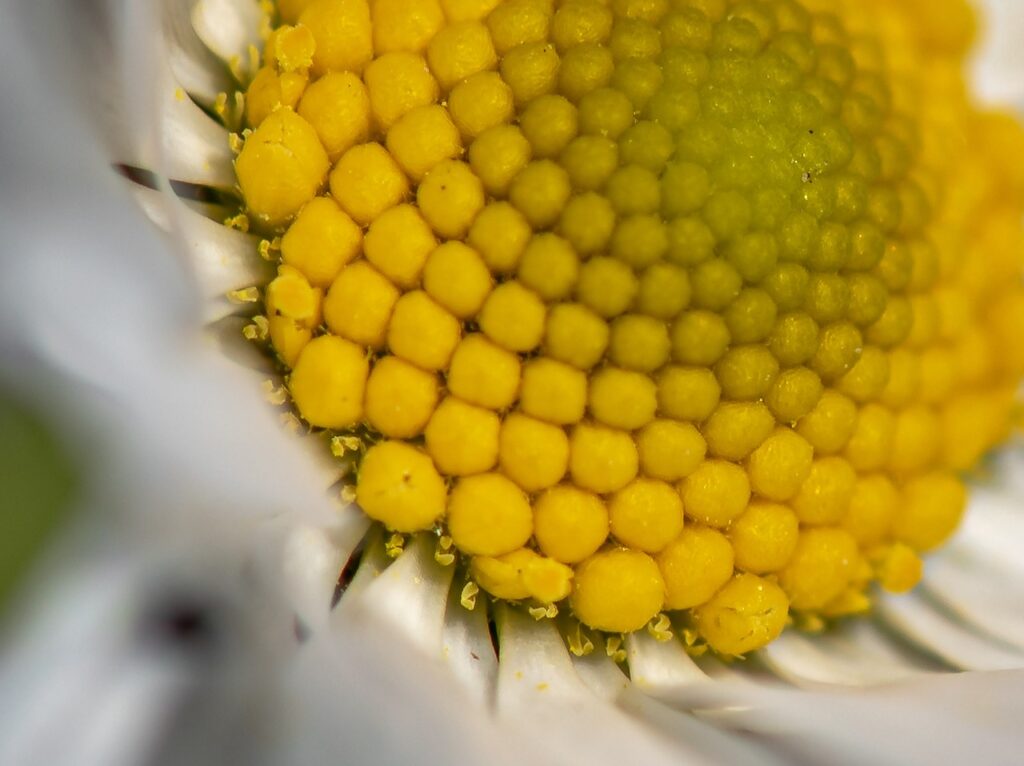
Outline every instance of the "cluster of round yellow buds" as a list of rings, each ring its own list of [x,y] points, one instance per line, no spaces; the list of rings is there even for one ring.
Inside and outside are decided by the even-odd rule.
[[[1003,436],[1024,362],[1021,262],[1024,144],[1015,123],[971,108],[958,71],[971,26],[960,1],[877,0],[278,0],[282,24],[272,33],[246,99],[250,133],[236,163],[249,218],[267,231],[281,232],[279,274],[264,294],[270,332],[298,412],[312,427],[372,434],[358,468],[357,501],[366,514],[397,533],[442,529],[468,563],[469,576],[496,598],[548,604],[567,599],[574,615],[590,628],[617,633],[639,630],[665,610],[691,625],[717,652],[740,655],[774,639],[792,611],[830,617],[864,610],[869,581],[900,593],[919,580],[922,553],[942,543],[956,527],[966,499],[960,474]]]

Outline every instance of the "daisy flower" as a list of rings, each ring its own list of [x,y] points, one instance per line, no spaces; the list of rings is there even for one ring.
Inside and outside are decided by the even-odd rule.
[[[1,672],[5,711],[0,757],[11,763],[398,760],[791,762],[795,760],[901,763],[984,756],[1007,763],[1020,743],[1011,712],[1024,691],[1019,451],[984,457],[1012,434],[1019,405],[1024,134],[1013,117],[978,105],[964,78],[977,19],[966,3],[677,0],[278,0],[202,0],[192,3],[43,3],[7,11],[0,52],[6,253],[0,322],[3,380],[59,431],[82,473],[81,512],[26,586]],[[1012,4],[990,2],[984,54],[970,62],[984,98],[1018,101]]]

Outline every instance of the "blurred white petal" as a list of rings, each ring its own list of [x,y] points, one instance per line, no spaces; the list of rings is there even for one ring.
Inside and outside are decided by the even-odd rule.
[[[24,604],[0,665],[0,764],[427,763],[765,763],[793,761],[852,763],[1016,762],[1024,742],[1015,714],[1024,695],[1021,671],[940,673],[937,668],[1021,668],[1020,551],[1024,541],[1020,461],[976,497],[962,536],[932,563],[934,596],[885,597],[881,613],[889,632],[866,620],[818,638],[789,634],[746,668],[693,661],[678,642],[660,643],[641,633],[627,643],[631,680],[602,651],[573,659],[552,623],[501,606],[495,613],[501,657],[496,657],[483,604],[470,613],[461,607],[450,569],[434,564],[432,538],[418,536],[395,563],[385,556],[379,535],[371,534],[338,609],[330,610],[339,574],[362,540],[368,521],[325,495],[343,470],[319,441],[289,439],[259,393],[264,371],[237,339],[240,320],[223,293],[265,281],[269,267],[253,257],[254,239],[214,223],[162,192],[128,189],[109,169],[112,162],[156,171],[159,187],[168,179],[233,188],[226,131],[176,90],[182,86],[207,107],[232,81],[222,62],[235,56],[243,69],[259,25],[258,5],[247,0],[141,2],[48,0],[19,4],[0,5],[0,215],[5,233],[0,286],[0,379],[28,394],[69,438],[88,469],[84,530],[55,550]],[[1024,11],[1015,0],[987,0],[994,14],[975,72],[982,97],[1024,103],[1021,53]],[[224,637],[214,656],[184,661],[146,631],[180,603],[200,604]],[[214,320],[204,343],[198,328]]]

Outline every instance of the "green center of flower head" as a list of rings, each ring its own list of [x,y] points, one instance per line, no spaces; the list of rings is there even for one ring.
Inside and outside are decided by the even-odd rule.
[[[278,0],[279,18],[245,98],[250,128],[236,165],[248,217],[271,236],[280,269],[264,296],[270,340],[286,367],[293,406],[310,427],[329,430],[356,453],[355,499],[366,514],[397,534],[433,531],[475,584],[495,597],[545,608],[566,600],[573,616],[589,628],[618,634],[675,621],[722,654],[742,654],[775,639],[793,611],[818,618],[864,611],[871,580],[898,593],[920,579],[920,552],[935,548],[954,531],[966,500],[960,473],[1005,435],[1024,356],[1013,335],[1024,322],[1020,255],[1024,144],[1015,123],[971,109],[959,74],[972,20],[962,2],[766,0]]]

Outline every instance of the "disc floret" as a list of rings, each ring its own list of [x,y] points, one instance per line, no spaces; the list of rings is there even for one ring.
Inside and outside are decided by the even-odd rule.
[[[958,0],[918,16],[916,3],[791,0],[281,0],[280,19],[247,94],[249,133],[236,163],[251,223],[281,237],[279,274],[263,294],[267,325],[296,409],[309,426],[342,435],[373,434],[358,465],[355,498],[367,514],[397,534],[435,530],[468,565],[467,603],[481,587],[494,598],[531,603],[542,617],[563,600],[583,625],[612,633],[669,629],[663,610],[722,654],[743,654],[775,639],[793,610],[819,617],[862,611],[869,582],[902,593],[920,578],[920,554],[941,544],[955,530],[966,499],[960,474],[1003,437],[1024,360],[1014,334],[1024,321],[1019,244],[1024,182],[1018,171],[1024,143],[1017,125],[971,107],[957,74],[969,37],[942,19],[964,17]]]

